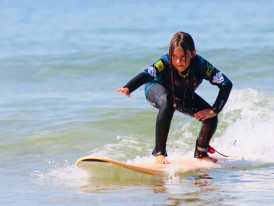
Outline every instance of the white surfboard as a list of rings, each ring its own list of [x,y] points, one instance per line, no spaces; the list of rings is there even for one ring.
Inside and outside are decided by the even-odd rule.
[[[125,163],[102,157],[87,156],[79,159],[76,163],[77,166],[91,173],[95,176],[114,176],[119,174],[120,176],[127,175],[133,172],[141,173],[149,175],[158,176],[167,176],[172,173],[180,173],[187,172],[192,170],[201,169],[205,169],[213,167],[216,164],[194,158],[188,159],[181,159],[173,160],[169,161],[169,164],[157,164],[153,162],[138,163],[134,164]]]

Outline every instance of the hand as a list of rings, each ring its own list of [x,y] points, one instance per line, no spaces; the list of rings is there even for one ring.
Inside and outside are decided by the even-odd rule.
[[[208,109],[204,109],[206,110],[202,110],[194,114],[194,116],[197,120],[202,121],[206,120],[207,119],[211,118],[217,115],[218,114],[213,111],[214,110]]]
[[[164,155],[157,155],[156,157],[155,155],[155,160],[156,164],[169,164],[169,163],[165,157]]]
[[[126,87],[118,89],[117,88],[116,92],[121,93],[125,95],[129,98],[130,98],[130,90]]]

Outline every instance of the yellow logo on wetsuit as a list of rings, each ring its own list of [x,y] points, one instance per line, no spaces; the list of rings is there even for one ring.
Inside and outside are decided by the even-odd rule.
[[[212,65],[208,64],[208,68],[206,72],[206,76],[210,77],[212,72],[213,72],[214,68]]]
[[[164,65],[162,61],[161,60],[159,61],[158,62],[154,64],[158,71],[160,72],[164,70]]]

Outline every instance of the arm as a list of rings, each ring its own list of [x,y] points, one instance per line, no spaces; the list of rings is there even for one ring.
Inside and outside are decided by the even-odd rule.
[[[212,84],[218,86],[219,90],[219,92],[215,101],[213,105],[212,104],[212,109],[203,110],[195,114],[195,118],[202,121],[209,118],[216,116],[223,108],[227,101],[231,91],[232,87],[232,83],[229,79],[213,66],[208,62],[205,59],[201,58],[201,65],[203,76],[203,78],[207,80]]]
[[[204,73],[204,79],[208,80],[211,84],[218,86],[219,90],[219,92],[216,99],[214,104],[212,106],[212,110],[216,113],[218,114],[223,108],[227,101],[230,94],[230,92],[232,88],[232,82],[221,72],[204,59],[205,66],[202,68],[205,68]]]
[[[116,92],[117,92],[121,93],[125,95],[129,98],[130,97],[130,93],[132,92],[142,85],[148,82],[149,80],[150,82],[150,77],[147,73],[143,72],[140,73],[132,79],[122,88],[116,90]]]
[[[152,80],[150,75],[146,72],[145,71],[140,73],[139,74],[129,81],[124,87],[124,88],[128,88],[130,92],[130,93],[134,91],[141,86],[146,83]]]
[[[218,114],[223,108],[225,105],[227,101],[231,91],[232,87],[233,86],[231,81],[224,75],[219,71],[216,68],[216,72],[212,79],[210,80],[211,84],[216,85],[218,86],[219,90],[219,92],[214,104],[212,106],[213,111]]]
[[[166,64],[166,62],[167,58],[167,54],[153,64],[145,70],[137,75],[127,83],[124,87],[117,90],[115,91],[117,92],[125,94],[128,97],[130,97],[130,93],[131,93],[144,84],[154,80],[154,78],[158,77],[165,68]]]

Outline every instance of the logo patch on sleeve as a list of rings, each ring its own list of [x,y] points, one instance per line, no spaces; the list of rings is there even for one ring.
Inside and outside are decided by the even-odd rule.
[[[212,82],[217,84],[221,84],[224,80],[224,78],[222,72],[220,72],[216,73],[217,74],[213,77],[213,81]]]
[[[158,62],[154,64],[158,71],[160,72],[164,70],[164,65],[162,61],[161,60],[159,61]]]
[[[151,76],[155,78],[157,76],[156,71],[157,70],[153,67],[148,67],[148,72],[150,75]]]
[[[208,68],[206,72],[206,76],[209,77],[210,77],[212,72],[213,72],[214,68],[212,65],[208,64]]]

